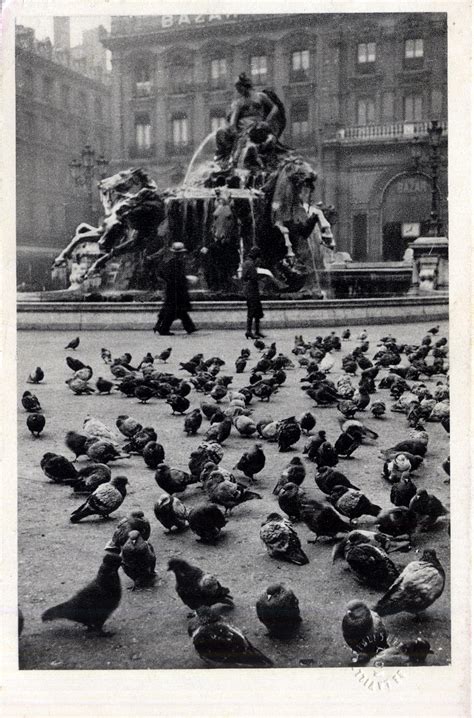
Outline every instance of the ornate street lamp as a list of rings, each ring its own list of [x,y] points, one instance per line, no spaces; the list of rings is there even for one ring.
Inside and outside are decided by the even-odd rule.
[[[106,171],[109,161],[102,155],[96,158],[94,149],[88,144],[81,150],[81,160],[74,158],[69,164],[70,173],[72,178],[77,186],[85,186],[88,194],[88,201],[92,222],[95,218],[95,207],[93,189],[94,191],[94,180],[96,172],[102,180],[106,175]]]
[[[418,172],[421,159],[422,153],[421,141],[419,137],[415,136],[411,142],[410,145],[411,156],[414,170]]]
[[[431,197],[430,228],[429,232],[430,236],[439,236],[439,232],[441,228],[440,213],[440,196],[438,183],[440,160],[440,143],[441,135],[443,131],[437,120],[432,120],[428,129],[430,151],[431,183]]]

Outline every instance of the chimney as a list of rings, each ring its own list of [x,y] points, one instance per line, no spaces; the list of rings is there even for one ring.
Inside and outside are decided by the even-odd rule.
[[[54,47],[58,50],[70,50],[70,18],[62,16],[62,17],[56,16],[53,18],[54,36]]]

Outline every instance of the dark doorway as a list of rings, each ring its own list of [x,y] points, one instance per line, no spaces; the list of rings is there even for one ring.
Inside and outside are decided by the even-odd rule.
[[[383,227],[383,257],[384,261],[402,261],[405,250],[405,243],[401,235],[401,222],[386,222]]]
[[[353,238],[352,257],[353,261],[362,262],[367,260],[367,214],[358,214],[353,216]]]

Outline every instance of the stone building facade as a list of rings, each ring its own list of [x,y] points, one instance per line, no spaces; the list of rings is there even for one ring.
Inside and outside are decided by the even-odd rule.
[[[16,130],[17,246],[18,250],[17,283],[38,288],[49,285],[51,261],[70,240],[80,222],[97,220],[98,212],[92,212],[86,188],[75,185],[70,175],[69,164],[73,158],[80,157],[81,150],[87,144],[91,145],[98,156],[102,154],[109,157],[111,149],[110,109],[110,92],[104,67],[91,65],[84,58],[75,59],[66,47],[57,47],[48,40],[38,41],[30,28],[16,26]],[[65,43],[69,35],[65,27],[59,35]]]
[[[335,234],[338,247],[362,262],[401,259],[408,242],[423,231],[430,212],[431,194],[428,136],[429,121],[436,118],[442,126],[439,192],[443,221],[447,223],[447,40],[446,15],[438,13],[382,14],[208,15],[141,16],[112,18],[110,37],[103,41],[112,52],[112,154],[114,170],[138,164],[147,168],[162,188],[180,183],[195,151],[210,132],[222,125],[234,94],[234,81],[240,72],[246,72],[258,88],[273,87],[287,109],[287,127],[281,140],[303,153],[320,174],[318,198],[337,207],[338,217]],[[200,158],[212,156],[212,136],[201,150]],[[418,138],[415,158],[413,138]]]

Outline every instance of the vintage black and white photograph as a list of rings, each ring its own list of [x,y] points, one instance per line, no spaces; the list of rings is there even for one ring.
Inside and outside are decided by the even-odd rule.
[[[352,667],[355,682],[393,681],[394,670],[451,665],[451,568],[448,136],[448,20],[445,12],[415,12],[186,15],[17,15],[15,24],[18,554],[18,651],[21,670],[280,668]]]

